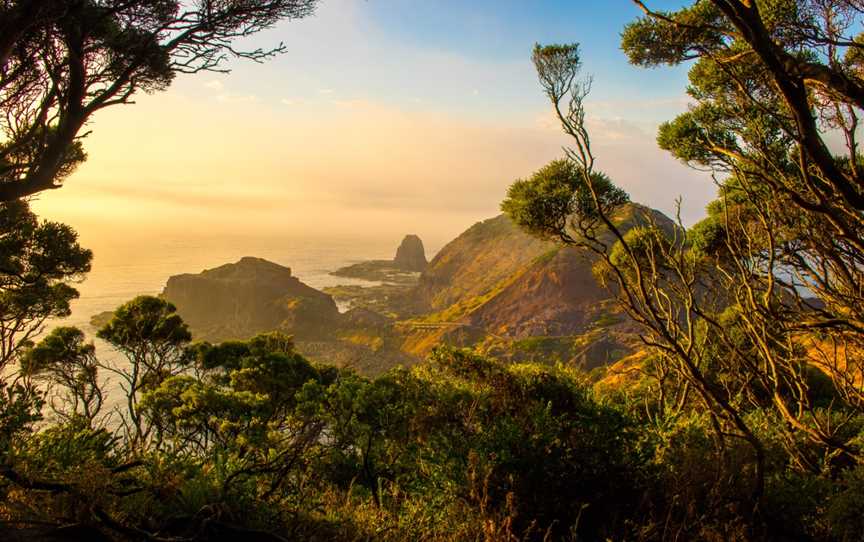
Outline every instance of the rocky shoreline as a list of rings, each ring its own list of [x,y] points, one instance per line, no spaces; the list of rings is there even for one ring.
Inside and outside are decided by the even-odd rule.
[[[522,232],[504,214],[473,225],[446,246],[428,263],[421,239],[415,235],[406,235],[392,260],[369,260],[335,270],[330,275],[368,281],[368,285],[344,284],[318,290],[301,282],[288,268],[259,258],[250,257],[199,273],[171,276],[161,296],[175,305],[196,339],[217,342],[232,339],[247,339],[261,332],[279,331],[293,336],[299,351],[317,361],[360,368],[368,374],[376,374],[394,366],[415,363],[440,344],[463,347],[511,361],[540,361],[572,364],[588,369],[611,364],[633,352],[636,339],[632,321],[619,311],[607,291],[598,286],[593,276],[591,257],[577,249],[537,240]],[[640,222],[642,216],[651,212],[661,224],[672,223],[658,212],[633,204],[618,218],[624,230]],[[111,312],[93,316],[93,327],[100,327],[110,319]]]

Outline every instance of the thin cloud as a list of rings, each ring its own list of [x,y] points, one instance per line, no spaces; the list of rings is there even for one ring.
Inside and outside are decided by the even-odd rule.
[[[211,90],[220,91],[224,89],[224,85],[221,81],[217,80],[212,80],[202,85],[206,88]]]
[[[357,108],[362,107],[366,107],[370,106],[369,102],[363,100],[355,99],[351,99],[347,100],[331,100],[330,103],[335,106],[342,107]]]
[[[217,97],[217,100],[222,103],[251,103],[259,101],[257,95],[252,94],[244,95],[236,95],[224,94]]]

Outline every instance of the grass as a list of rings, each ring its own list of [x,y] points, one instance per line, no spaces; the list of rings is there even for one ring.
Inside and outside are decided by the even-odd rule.
[[[548,251],[535,259],[532,263],[532,265],[544,265],[549,263],[556,257],[559,252],[563,246],[555,246],[554,248]]]
[[[457,321],[469,315],[484,305],[495,297],[521,277],[531,266],[526,266],[508,277],[500,281],[485,293],[458,302],[443,310],[418,319],[418,321],[431,323],[452,322]]]
[[[374,352],[378,352],[384,345],[384,339],[376,334],[368,334],[356,331],[354,332],[340,334],[339,339],[358,345],[368,347]]]

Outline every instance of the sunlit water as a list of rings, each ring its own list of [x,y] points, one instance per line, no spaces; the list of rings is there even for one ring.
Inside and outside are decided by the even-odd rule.
[[[317,288],[346,284],[368,285],[370,282],[332,276],[330,272],[343,266],[365,260],[392,258],[400,239],[384,240],[333,239],[317,240],[297,238],[226,237],[220,236],[181,240],[167,239],[134,240],[91,247],[95,253],[92,269],[83,282],[76,285],[81,297],[74,301],[70,317],[50,325],[70,325],[79,327],[91,336],[95,331],[90,324],[90,318],[96,314],[111,310],[138,295],[160,293],[171,275],[183,273],[194,273],[236,261],[245,256],[260,257],[291,268],[294,275],[307,285]]]

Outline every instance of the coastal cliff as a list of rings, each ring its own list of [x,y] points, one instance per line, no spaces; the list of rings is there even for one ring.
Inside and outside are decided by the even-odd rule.
[[[300,351],[321,361],[364,368],[374,374],[400,363],[410,364],[419,360],[439,344],[451,344],[512,361],[528,360],[576,364],[589,369],[615,362],[638,349],[636,325],[618,308],[611,294],[597,283],[591,271],[597,256],[586,249],[573,246],[565,247],[524,234],[505,214],[475,224],[445,246],[427,265],[420,238],[408,235],[401,244],[393,261],[368,261],[332,273],[339,276],[402,277],[399,281],[370,286],[339,286],[326,289],[353,309],[341,315],[332,296],[308,286],[292,275],[290,268],[252,257],[200,273],[171,276],[162,295],[175,304],[197,338],[215,341],[249,337],[264,331],[279,330],[294,336]],[[619,213],[615,220],[623,231],[650,219],[667,230],[675,227],[671,220],[658,212],[632,203]],[[422,273],[404,271],[410,265],[426,267]]]
[[[291,269],[259,258],[245,257],[235,263],[228,264],[196,274],[183,274],[170,277],[162,295],[177,306],[179,313],[194,331],[197,337],[215,340],[230,338],[244,338],[264,330],[281,330],[299,337],[318,336],[326,328],[339,323],[341,316],[332,297],[304,284],[291,274]]]

